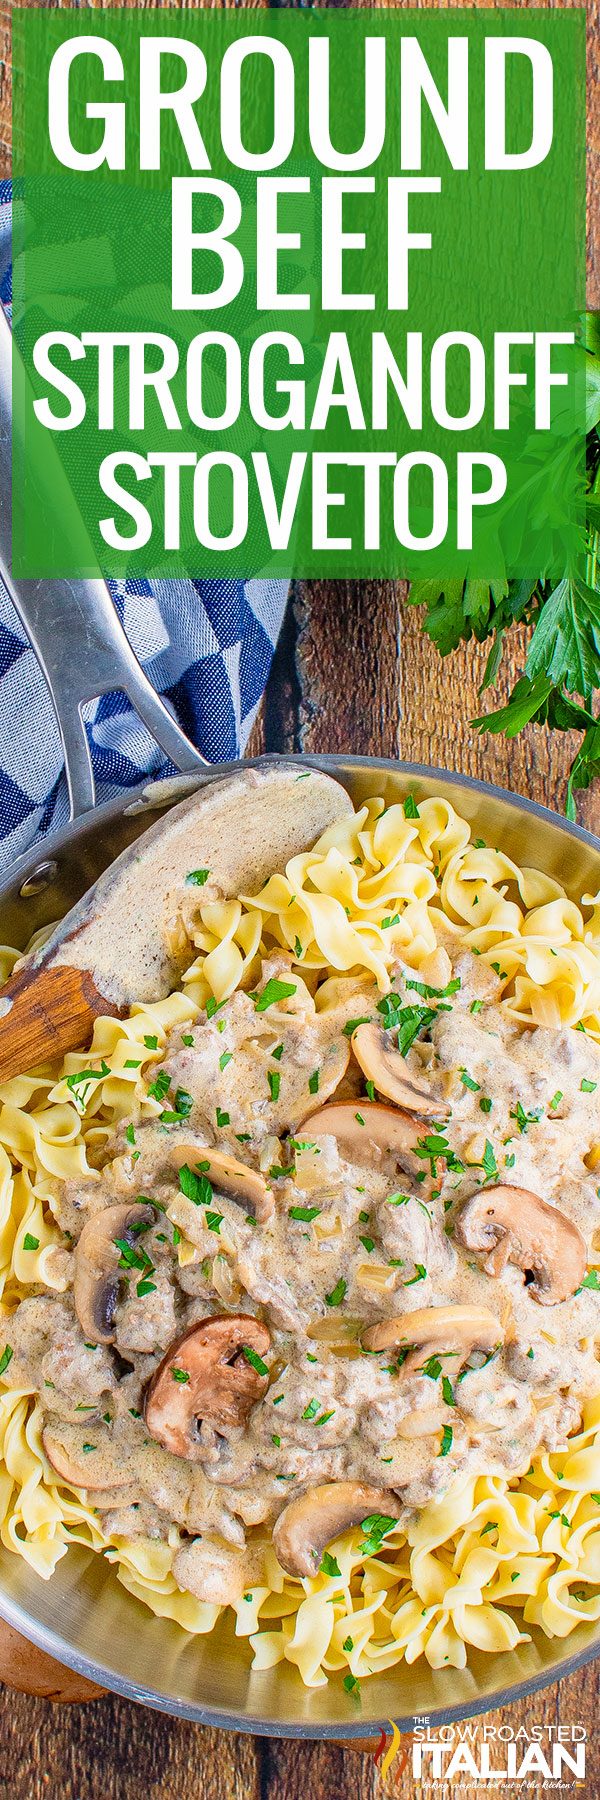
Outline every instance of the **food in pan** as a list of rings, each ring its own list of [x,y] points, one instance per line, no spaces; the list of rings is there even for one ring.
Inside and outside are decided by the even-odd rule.
[[[559,1637],[600,1616],[600,900],[589,895],[576,906],[554,880],[482,841],[443,799],[372,800],[342,818],[259,889],[223,898],[210,868],[190,866],[175,927],[186,968],[177,992],[96,1023],[89,1048],[0,1089],[0,1510],[2,1541],[48,1577],[71,1542],[89,1544],[113,1562],[120,1582],[156,1613],[205,1634],[229,1607],[260,1671],[285,1658],[311,1686],[339,1671],[347,1689],[403,1659],[464,1667],[471,1647],[501,1652],[525,1640],[532,1625]]]

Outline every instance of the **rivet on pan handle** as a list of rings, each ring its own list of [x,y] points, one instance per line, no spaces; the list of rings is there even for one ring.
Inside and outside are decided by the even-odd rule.
[[[124,691],[156,741],[179,770],[186,772],[208,766],[206,761],[179,726],[168,707],[147,678],[122,629],[107,587],[103,579],[21,579],[13,576],[11,550],[12,401],[12,336],[6,315],[0,305],[0,573],[27,634],[49,688],[61,736],[68,787],[71,819],[94,807],[95,789],[89,745],[81,710],[84,703],[116,687]],[[48,440],[48,505],[57,508],[66,479],[50,434]]]

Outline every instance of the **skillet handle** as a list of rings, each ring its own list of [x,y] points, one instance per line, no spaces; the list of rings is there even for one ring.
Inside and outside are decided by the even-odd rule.
[[[61,736],[68,787],[71,819],[94,807],[95,791],[90,749],[81,710],[84,703],[116,687],[124,690],[146,727],[178,769],[188,773],[209,765],[178,725],[169,708],[147,678],[122,629],[107,586],[102,579],[21,579],[13,576],[11,550],[12,427],[12,334],[4,310],[0,305],[0,573],[33,648],[48,685]],[[56,504],[64,476],[49,438],[49,490],[54,476],[58,486],[48,502]]]

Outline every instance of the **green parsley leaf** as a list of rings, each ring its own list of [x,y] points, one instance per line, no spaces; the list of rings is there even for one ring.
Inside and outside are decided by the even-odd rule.
[[[233,1058],[232,1053],[227,1052],[223,1052],[219,1058],[219,1068],[222,1073],[228,1064]]]
[[[598,1084],[597,1083],[586,1078],[583,1078],[580,1085],[580,1092],[589,1093],[595,1092]]]
[[[340,1277],[331,1292],[325,1296],[326,1304],[331,1307],[337,1306],[341,1304],[345,1297],[347,1289],[347,1284],[344,1278]]]
[[[356,1029],[361,1025],[367,1023],[371,1023],[370,1016],[363,1015],[362,1017],[350,1019],[343,1027],[343,1036],[351,1037]]]
[[[256,1351],[249,1346],[245,1344],[242,1347],[242,1353],[246,1360],[261,1377],[267,1377],[269,1373],[268,1366]]]
[[[446,1456],[450,1450],[453,1442],[453,1428],[445,1424],[443,1430],[440,1450],[438,1454],[441,1456]]]
[[[190,1375],[188,1371],[176,1366],[172,1366],[171,1371],[173,1380],[180,1384],[187,1384],[190,1380]]]
[[[199,869],[188,872],[186,876],[186,885],[194,885],[202,887],[207,883],[210,873],[210,869]]]
[[[418,819],[420,815],[417,804],[412,793],[408,793],[403,803],[403,808],[405,819]]]
[[[270,1070],[268,1073],[268,1083],[270,1092],[271,1102],[276,1103],[279,1097],[281,1082],[281,1076],[279,1071],[274,1071]]]
[[[267,982],[262,992],[255,1002],[255,1010],[262,1013],[279,1001],[292,997],[297,992],[297,984],[286,983],[271,977]]]
[[[230,1115],[217,1106],[216,1111],[216,1123],[218,1128],[223,1128],[230,1123]]]
[[[144,1036],[143,1042],[146,1048],[151,1049],[156,1049],[158,1046],[158,1036]]]
[[[296,1221],[305,1222],[311,1222],[315,1217],[319,1215],[322,1209],[320,1206],[295,1206],[288,1209],[288,1216]]]
[[[314,1095],[318,1092],[319,1088],[320,1070],[317,1068],[309,1077],[308,1085],[310,1093]]]
[[[340,1578],[341,1572],[337,1560],[326,1550],[323,1554],[320,1566],[320,1571],[329,1577],[336,1578]]]
[[[196,1205],[209,1205],[213,1197],[213,1187],[205,1174],[198,1174],[191,1170],[185,1163],[179,1170],[179,1188],[184,1195]]]
[[[39,1247],[39,1239],[27,1232],[24,1237],[23,1242],[23,1250],[30,1252],[36,1251]]]
[[[6,1345],[0,1357],[0,1376],[4,1375],[13,1357],[13,1349],[8,1345]]]

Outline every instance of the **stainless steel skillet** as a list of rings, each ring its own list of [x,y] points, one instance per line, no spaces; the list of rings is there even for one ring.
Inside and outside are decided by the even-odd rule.
[[[432,1726],[509,1703],[564,1676],[600,1652],[600,1626],[582,1627],[565,1643],[539,1636],[513,1653],[490,1657],[475,1653],[467,1671],[431,1671],[427,1665],[402,1665],[364,1683],[359,1703],[337,1681],[309,1693],[288,1664],[261,1675],[250,1675],[248,1650],[223,1624],[208,1638],[190,1639],[174,1625],[154,1617],[125,1592],[103,1558],[76,1549],[63,1559],[50,1583],[44,1583],[24,1561],[0,1546],[0,1615],[43,1649],[104,1686],[175,1715],[243,1731],[303,1738],[362,1737],[393,1719],[408,1729],[417,1715],[426,1715]],[[11,582],[6,493],[7,430],[0,428],[0,564],[48,677],[65,747],[72,811],[71,822],[32,852],[20,857],[0,884],[0,939],[21,948],[41,925],[62,916],[120,853],[166,808],[197,787],[243,767],[240,763],[208,770],[149,687],[130,652],[102,584],[17,584]],[[417,799],[441,793],[471,820],[476,830],[522,863],[536,865],[559,878],[573,898],[600,887],[600,844],[596,838],[532,803],[485,784],[440,770],[366,757],[321,757],[284,759],[325,770],[342,782],[355,802],[376,791],[388,802],[413,790]],[[109,687],[124,687],[171,759],[190,773],[125,793],[93,811],[93,782],[79,708],[82,701]]]

